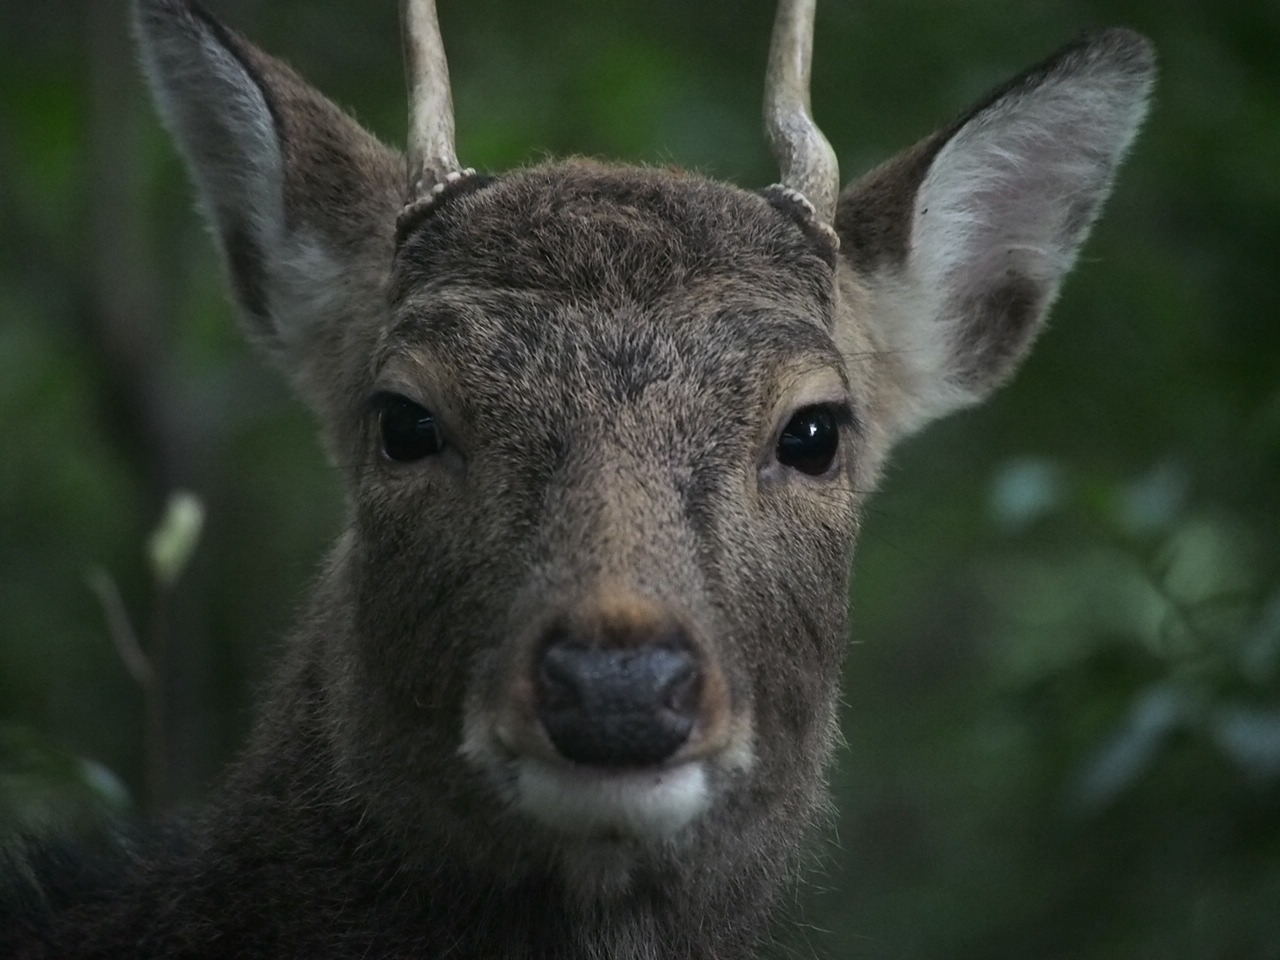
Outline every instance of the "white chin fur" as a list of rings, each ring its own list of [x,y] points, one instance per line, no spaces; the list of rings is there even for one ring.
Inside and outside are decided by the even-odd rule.
[[[706,772],[702,762],[692,762],[665,770],[613,772],[588,768],[577,769],[557,767],[526,756],[515,761],[514,801],[518,808],[545,825],[571,836],[646,839],[659,841],[669,839],[706,810],[710,801]]]

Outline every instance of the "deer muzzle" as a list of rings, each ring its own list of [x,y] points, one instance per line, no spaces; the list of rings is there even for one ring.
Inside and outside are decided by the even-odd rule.
[[[515,807],[553,830],[578,835],[666,838],[679,831],[710,805],[717,772],[749,763],[749,723],[735,713],[725,672],[703,631],[661,602],[613,589],[555,611],[516,645],[492,709],[472,712],[462,753],[505,784]]]

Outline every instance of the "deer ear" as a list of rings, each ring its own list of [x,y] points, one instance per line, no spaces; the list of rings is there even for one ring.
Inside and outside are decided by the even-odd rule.
[[[396,212],[403,198],[404,166],[399,158],[282,63],[266,55],[186,0],[137,0],[135,16],[143,64],[162,117],[184,154],[204,210],[223,253],[237,301],[251,333],[289,370],[305,396],[317,403],[323,384],[332,385],[350,318],[383,301],[382,285],[390,269]]]
[[[835,220],[845,266],[856,271],[869,296],[863,315],[876,353],[889,367],[896,395],[889,404],[897,434],[904,434],[941,415],[984,398],[1012,373],[1037,333],[1109,190],[1116,168],[1143,120],[1154,71],[1153,49],[1143,37],[1122,29],[1089,36],[992,94],[968,115],[847,187],[840,196]]]

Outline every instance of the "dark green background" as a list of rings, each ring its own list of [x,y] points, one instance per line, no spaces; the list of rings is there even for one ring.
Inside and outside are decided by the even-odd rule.
[[[985,90],[1089,27],[1124,22],[1156,40],[1163,68],[1153,115],[1035,353],[1015,382],[984,408],[958,415],[902,446],[869,513],[857,567],[842,750],[834,779],[840,816],[803,900],[807,943],[820,957],[949,960],[1259,960],[1280,957],[1280,3],[1263,2],[827,0],[819,12],[814,107],[850,178],[949,119]],[[59,817],[94,817],[143,797],[142,699],[113,649],[84,575],[92,566],[110,570],[139,623],[157,605],[143,546],[171,489],[192,488],[207,502],[208,528],[190,571],[165,605],[175,649],[172,778],[181,803],[198,803],[245,733],[252,688],[341,518],[341,497],[316,445],[309,417],[237,335],[216,260],[174,152],[153,117],[131,59],[122,0],[5,2],[0,10],[0,831]],[[496,169],[566,152],[684,165],[755,187],[775,178],[757,119],[771,8],[763,2],[444,0],[442,17],[454,73],[462,159]],[[402,136],[404,107],[394,3],[219,0],[212,6],[393,142]]]

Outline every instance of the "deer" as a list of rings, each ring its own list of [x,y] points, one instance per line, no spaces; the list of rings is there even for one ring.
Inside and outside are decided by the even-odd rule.
[[[1040,330],[1144,118],[1155,69],[1150,42],[1125,28],[1094,31],[992,92],[952,122],[842,188],[835,154],[810,114],[814,0],[780,0],[769,54],[763,115],[781,180],[755,191],[683,171],[569,158],[488,174],[457,160],[448,69],[433,1],[400,3],[410,102],[406,153],[384,145],[294,72],[190,0],[134,0],[141,60],[161,116],[186,161],[249,336],[276,361],[311,410],[349,501],[347,520],[259,704],[249,743],[206,807],[176,825],[112,834],[73,852],[35,842],[11,854],[0,915],[0,954],[25,958],[212,957],[702,960],[757,957],[775,942],[777,916],[826,821],[854,547],[864,506],[895,444],[939,417],[983,400],[1011,376]]]

